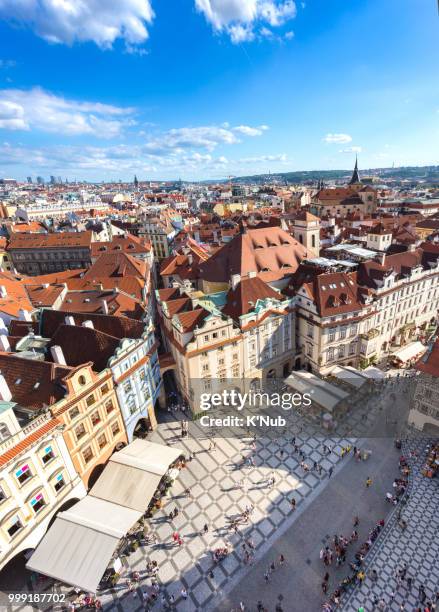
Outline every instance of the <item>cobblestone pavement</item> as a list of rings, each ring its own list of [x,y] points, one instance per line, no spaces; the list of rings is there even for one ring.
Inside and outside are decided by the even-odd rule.
[[[424,452],[428,440],[412,439],[405,443],[403,452],[407,455],[410,450],[419,452],[419,459],[415,464],[407,503],[401,515],[408,521],[408,527],[403,532],[396,523],[399,508],[396,508],[381,537],[366,559],[365,571],[367,578],[363,584],[357,586],[343,603],[342,609],[346,612],[356,612],[362,605],[366,612],[378,609],[374,604],[374,599],[383,602],[385,611],[400,610],[411,611],[421,604],[418,597],[418,588],[424,585],[428,600],[434,602],[436,593],[439,592],[439,485],[438,479],[432,480],[423,476],[420,471],[423,464]],[[407,575],[414,579],[411,590],[407,588],[407,582],[403,582],[398,586],[395,573],[406,563]],[[370,579],[370,573],[374,568],[379,575],[376,582]]]
[[[195,451],[195,459],[189,462],[173,486],[168,503],[150,521],[158,539],[158,545],[142,546],[125,559],[121,577],[115,589],[102,592],[99,596],[107,610],[131,611],[144,609],[141,599],[142,590],[150,587],[150,580],[145,574],[146,560],[156,560],[160,568],[158,576],[162,589],[155,609],[161,609],[161,594],[172,595],[177,599],[173,609],[182,612],[206,611],[244,575],[248,568],[243,562],[241,549],[242,537],[251,538],[255,545],[255,560],[265,553],[320,492],[328,480],[328,470],[341,463],[340,447],[356,443],[351,433],[366,434],[385,418],[382,410],[391,393],[395,392],[395,385],[387,385],[385,389],[366,398],[361,406],[357,406],[337,431],[339,438],[323,437],[316,426],[307,423],[298,415],[291,420],[287,432],[280,433],[277,439],[261,437],[256,440],[256,451],[252,451],[250,438],[216,438],[216,450],[208,451],[209,441],[204,430],[196,423],[192,423],[189,437],[181,440],[179,420],[184,416],[180,413],[172,414],[151,436],[150,440],[178,446],[188,456]],[[228,527],[230,519],[242,512],[248,504],[254,504],[255,508],[249,524],[242,526],[239,534],[234,534]],[[290,438],[296,435],[296,443],[305,454],[309,466],[316,460],[322,467],[322,473],[312,470],[306,474],[300,466],[300,457],[294,453]],[[223,546],[227,541],[233,546],[233,552],[213,569],[213,577],[208,574],[212,568],[211,550]],[[133,592],[129,591],[128,580],[134,570],[141,574],[140,586]],[[171,534],[177,530],[183,538],[182,546],[174,545]],[[255,466],[242,466],[242,457],[253,455]],[[49,581],[47,589],[69,593],[71,589],[54,585]],[[178,517],[171,522],[168,518],[169,511],[176,507],[180,510]],[[404,396],[407,384],[399,386],[397,393],[398,401]],[[181,587],[188,589],[189,597],[185,602],[180,596]],[[327,457],[322,454],[323,442],[333,450]],[[296,512],[291,511],[290,501],[293,496],[298,506]],[[276,481],[271,489],[267,480],[274,473]],[[204,523],[209,523],[209,533],[201,534]],[[190,499],[182,494],[186,488],[192,489]],[[28,606],[14,607],[14,610],[30,611]],[[23,590],[33,590],[29,582]]]
[[[129,556],[125,570],[116,589],[103,593],[100,597],[107,610],[141,610],[140,589],[133,593],[128,591],[126,583],[131,571],[138,571],[144,576],[146,560],[156,560],[160,567],[158,578],[167,596],[173,595],[177,600],[174,609],[183,612],[206,610],[216,593],[225,589],[236,571],[243,567],[241,544],[244,537],[252,539],[256,549],[256,556],[277,538],[282,527],[289,524],[328,477],[327,471],[339,463],[341,447],[351,443],[345,439],[330,440],[302,434],[296,436],[296,442],[307,457],[307,463],[319,462],[323,469],[321,476],[313,469],[306,474],[300,466],[300,458],[292,455],[292,446],[287,438],[272,440],[263,438],[257,439],[255,452],[251,447],[251,439],[216,439],[216,450],[208,451],[209,439],[191,437],[181,440],[177,435],[180,430],[179,423],[161,424],[151,440],[175,444],[188,455],[195,452],[196,456],[180,474],[171,491],[172,495],[168,502],[151,520],[152,527],[159,539],[160,544],[140,548]],[[237,535],[228,528],[230,519],[237,516],[249,503],[255,506],[249,524],[243,525]],[[213,567],[210,550],[223,546],[227,541],[232,545],[233,551],[225,560]],[[174,545],[171,535],[177,530],[183,538],[183,546]],[[242,465],[242,457],[253,456],[255,467]],[[170,521],[167,514],[176,507],[180,510],[177,518]],[[180,596],[181,587],[188,589],[189,597],[185,602]],[[323,442],[331,447],[333,452],[325,456],[322,449]],[[290,501],[294,496],[298,509],[292,513]],[[277,481],[271,488],[267,481],[273,473]],[[146,577],[139,586],[145,588],[151,583]],[[209,533],[202,534],[204,523],[209,523]],[[188,487],[191,491],[190,499],[182,494]],[[208,575],[213,568],[213,578]]]

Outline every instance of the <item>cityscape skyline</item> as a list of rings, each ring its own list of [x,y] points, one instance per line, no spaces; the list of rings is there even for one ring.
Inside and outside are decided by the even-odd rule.
[[[361,168],[439,164],[436,150],[439,116],[438,88],[431,78],[438,60],[434,34],[436,10],[433,4],[395,1],[344,4],[341,0],[327,7],[323,2],[296,3],[252,0],[224,4],[213,0],[187,1],[171,8],[144,0],[121,2],[117,14],[112,10],[70,14],[61,6],[30,1],[26,16],[12,1],[0,3],[0,31],[4,45],[0,57],[0,176],[24,179],[30,175],[60,175],[71,180],[132,180],[134,174],[153,180],[211,180],[262,173],[350,168],[357,153]],[[35,11],[40,3],[45,10]]]

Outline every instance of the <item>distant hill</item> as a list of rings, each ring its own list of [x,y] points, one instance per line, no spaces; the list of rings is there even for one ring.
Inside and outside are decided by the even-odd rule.
[[[233,178],[233,182],[240,183],[264,183],[274,181],[272,180],[290,183],[311,183],[321,180],[325,181],[342,180],[349,180],[352,175],[352,169],[348,170],[311,170],[243,176]],[[360,177],[371,176],[382,177],[384,183],[388,179],[398,180],[405,180],[424,181],[428,183],[439,184],[439,166],[424,166],[420,167],[412,166],[407,167],[379,168],[360,170]]]

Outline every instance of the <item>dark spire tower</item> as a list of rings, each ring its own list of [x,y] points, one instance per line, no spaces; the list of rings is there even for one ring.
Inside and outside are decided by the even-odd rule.
[[[359,176],[358,167],[358,159],[356,154],[356,158],[355,165],[351,180],[350,179],[349,185],[352,185],[361,184],[361,181]]]

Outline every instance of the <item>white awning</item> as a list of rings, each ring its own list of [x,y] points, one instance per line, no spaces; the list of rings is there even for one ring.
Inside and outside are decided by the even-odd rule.
[[[110,461],[93,487],[90,492],[90,496],[107,500],[134,510],[145,512],[161,480],[161,476],[113,461]]]
[[[91,496],[87,496],[65,512],[60,513],[37,547],[26,566],[30,570],[46,575],[89,592],[95,592],[102,577],[121,538],[134,526],[143,514]]]
[[[90,495],[116,503],[142,512],[146,510],[162,478],[179,456],[183,454],[183,450],[153,443],[145,440],[136,439],[129,445],[111,456],[108,464],[92,489]]]
[[[102,577],[121,538],[125,536],[140,519],[147,509],[161,479],[167,472],[171,464],[183,454],[183,450],[141,440],[136,440],[122,450],[113,454],[104,470],[89,494],[67,511],[59,513],[55,521],[41,541],[27,564],[27,568],[90,592],[95,592]]]
[[[307,393],[311,394],[312,402],[330,412],[332,412],[341,401],[350,395],[341,389],[321,379],[310,372],[298,371],[292,373],[285,379],[285,383],[296,391],[302,394]]]
[[[360,388],[367,382],[368,378],[361,373],[356,369],[349,366],[335,366],[329,373],[329,375],[356,388]]]
[[[397,359],[404,363],[420,355],[426,351],[427,346],[426,348],[421,342],[418,341],[411,343],[404,347],[396,351],[392,355],[392,357]]]

